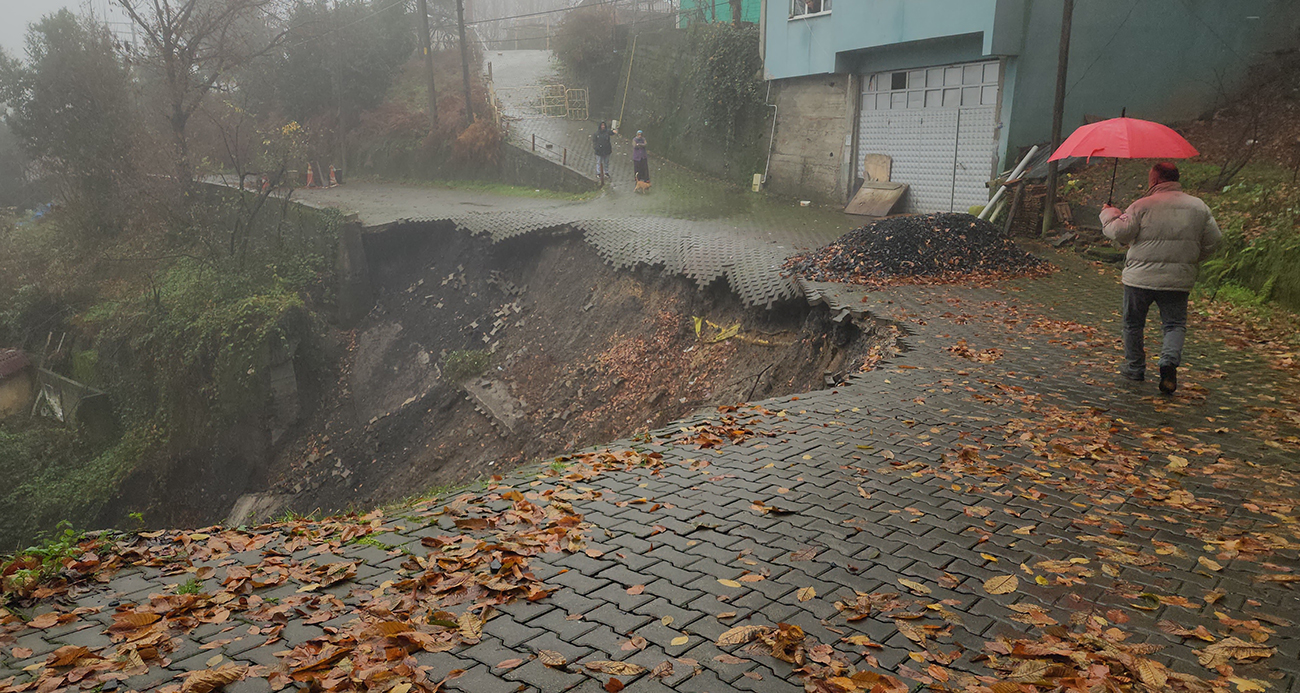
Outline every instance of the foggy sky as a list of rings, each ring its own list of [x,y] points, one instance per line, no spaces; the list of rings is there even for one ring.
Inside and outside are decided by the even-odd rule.
[[[26,59],[25,38],[28,25],[39,20],[43,16],[65,7],[79,13],[92,10],[97,17],[103,19],[106,11],[110,20],[121,21],[123,18],[120,12],[115,11],[108,0],[0,0],[0,44],[10,56]]]

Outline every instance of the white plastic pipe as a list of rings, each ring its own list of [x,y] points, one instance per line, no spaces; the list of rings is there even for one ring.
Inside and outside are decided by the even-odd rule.
[[[1034,145],[1008,177],[1006,181],[1012,181],[1017,179],[1024,171],[1032,157],[1036,154],[1039,149],[1038,145]],[[994,207],[1001,199],[1007,187],[1004,183],[998,190],[990,201],[985,205],[978,218],[983,219],[989,218],[990,214]]]

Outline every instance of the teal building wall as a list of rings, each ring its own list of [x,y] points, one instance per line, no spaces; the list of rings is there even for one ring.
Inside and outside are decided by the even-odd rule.
[[[858,74],[1005,57],[1000,139],[1002,152],[1049,139],[1063,0],[835,0],[830,13],[806,18],[789,18],[789,0],[767,0],[764,40],[765,77],[776,79],[835,73]],[[1085,115],[1111,117],[1126,108],[1131,116],[1166,122],[1194,118],[1214,108],[1225,95],[1234,93],[1251,66],[1271,52],[1296,48],[1300,38],[1300,2],[1289,0],[1078,0],[1075,5],[1064,123],[1067,133],[1084,122]]]

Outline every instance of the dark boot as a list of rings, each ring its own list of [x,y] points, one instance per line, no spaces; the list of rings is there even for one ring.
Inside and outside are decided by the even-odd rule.
[[[1173,394],[1177,389],[1177,367],[1172,365],[1160,366],[1160,375],[1159,390],[1163,393],[1169,395]]]

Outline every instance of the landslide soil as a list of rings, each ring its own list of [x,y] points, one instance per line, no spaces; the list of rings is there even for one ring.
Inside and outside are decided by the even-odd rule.
[[[833,322],[825,310],[798,302],[768,310],[745,308],[723,285],[698,288],[687,280],[650,268],[615,270],[575,233],[535,234],[494,244],[442,224],[408,224],[366,237],[366,248],[377,296],[376,307],[361,325],[343,337],[348,349],[335,368],[338,380],[268,472],[269,485],[258,513],[331,511],[375,506],[439,487],[456,486],[530,462],[659,427],[702,408],[818,389],[874,361],[892,342],[886,331]],[[490,364],[477,381],[500,395],[520,415],[508,426],[492,416],[446,373],[448,354],[465,350],[488,351]],[[736,336],[715,341],[722,330],[737,326]]]

